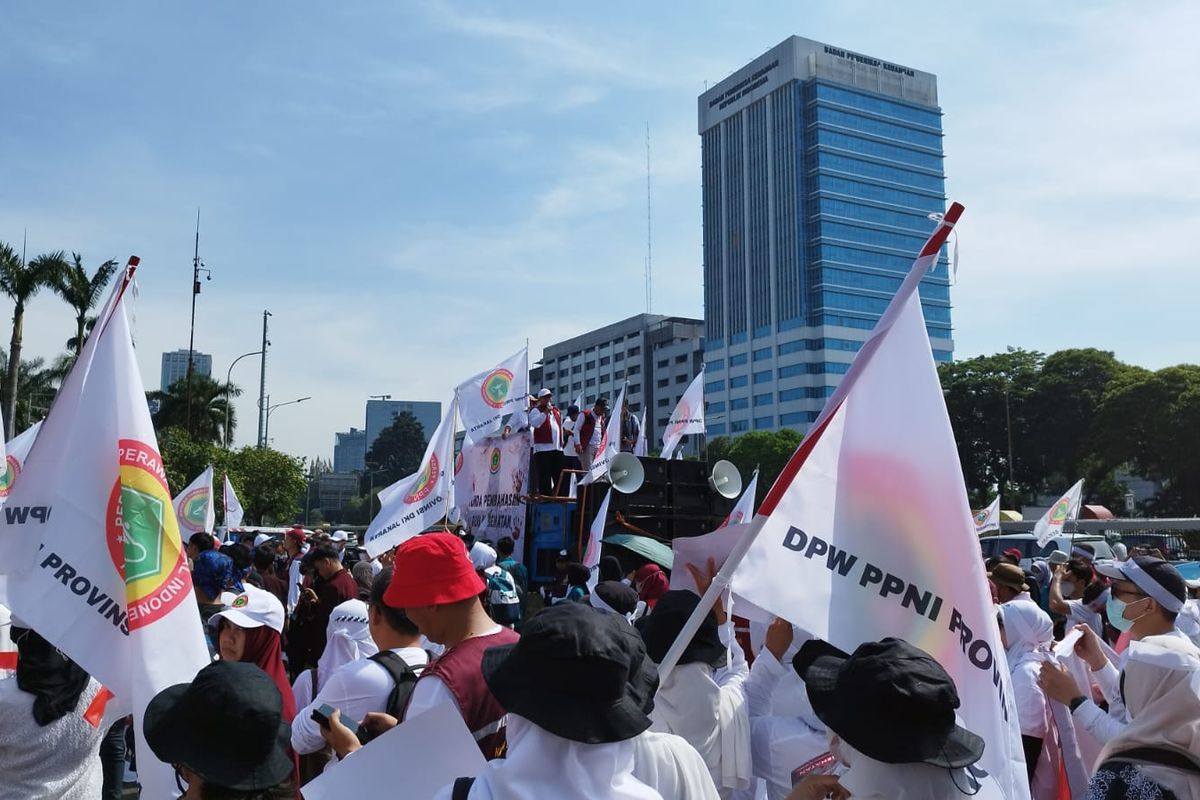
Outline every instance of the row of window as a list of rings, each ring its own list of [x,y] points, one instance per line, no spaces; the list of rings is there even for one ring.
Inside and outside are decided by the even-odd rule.
[[[564,399],[570,396],[571,392],[579,392],[586,388],[594,388],[596,385],[596,379],[590,378],[583,382],[576,382],[570,385],[560,385],[557,389],[557,396]],[[640,392],[642,388],[641,384],[630,384],[627,391],[631,394],[636,394]],[[604,382],[610,381],[606,376]]]
[[[914,231],[925,237],[934,228],[934,222],[928,219],[927,212],[914,211],[906,212],[892,211],[874,206],[827,197],[821,197],[816,204],[820,214],[844,217],[851,219],[882,224]]]
[[[825,221],[819,225],[819,236],[823,238],[841,239],[854,243],[871,245],[896,249],[912,254],[909,261],[916,257],[928,237],[927,234],[905,234],[886,231],[856,225]]]
[[[675,383],[678,384],[687,383],[689,380],[689,376],[685,374],[683,374],[676,376]],[[670,379],[666,378],[658,379],[656,386],[659,388],[667,387],[670,383]]]
[[[777,369],[775,374],[781,379],[803,375],[836,374],[845,374],[849,367],[849,363],[836,362],[814,362],[809,363],[783,366]],[[724,392],[728,384],[729,389],[741,388],[747,386],[749,382],[746,375],[731,377],[727,383],[724,379],[705,382],[705,392],[709,394]],[[772,374],[769,370],[755,373],[754,384],[770,382]]]
[[[674,361],[677,364],[683,364],[687,362],[689,358],[689,354],[683,354],[675,357]],[[670,363],[670,359],[662,359],[657,361],[657,368],[664,368],[668,367]],[[601,363],[604,363],[602,359]]]
[[[926,214],[944,209],[944,201],[939,193],[935,192],[922,193],[918,191],[906,191],[867,179],[857,180],[839,176],[821,174],[817,177],[814,188],[818,192],[835,194],[915,209]]]
[[[848,129],[906,142],[931,149],[940,150],[942,146],[942,135],[910,127],[823,105],[819,105],[814,110],[813,118],[816,122],[843,127]]]
[[[815,89],[815,97],[819,100],[823,100],[876,114],[925,126],[940,132],[941,128],[941,116],[939,112],[919,108],[873,95],[866,95],[828,84],[818,83]]]
[[[720,436],[729,433],[741,433],[749,430],[752,423],[755,430],[760,430],[775,427],[774,416],[760,416],[753,419],[732,420],[728,426],[723,422],[707,424],[707,432],[709,436]],[[811,411],[780,414],[778,418],[780,426],[796,426],[810,424],[816,420],[818,412]],[[660,421],[660,425],[665,425],[667,421]]]
[[[919,151],[896,145],[892,145],[831,130],[819,129],[816,133],[816,140],[818,144],[860,154],[886,159],[927,169],[940,171],[943,165],[942,156]]]
[[[887,181],[902,186],[908,186],[938,192],[944,191],[944,180],[942,176],[915,172],[910,170],[842,155],[830,152],[821,152],[818,159],[818,168],[823,171],[834,171],[843,172],[853,176],[869,177]]]

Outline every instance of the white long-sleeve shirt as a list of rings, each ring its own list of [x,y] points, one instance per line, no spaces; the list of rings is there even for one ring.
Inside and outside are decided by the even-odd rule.
[[[311,717],[313,711],[326,704],[340,710],[343,719],[359,722],[370,712],[385,711],[387,700],[395,684],[387,669],[374,661],[363,659],[345,664],[325,680],[325,684],[308,705],[299,711],[293,721],[291,741],[294,750],[301,754],[316,752],[324,748],[326,744],[318,724]],[[426,652],[419,647],[393,649],[419,676],[429,660]],[[418,688],[429,681],[419,681],[413,691],[414,699]]]
[[[539,428],[549,419],[551,430],[551,441],[543,443],[534,442],[532,446],[533,452],[549,452],[561,449],[561,430],[557,419],[551,411],[543,411],[536,406],[529,411],[529,420],[530,428],[535,431]]]
[[[793,671],[779,662],[770,651],[764,648],[758,654],[745,685],[750,721],[753,776],[766,780],[768,800],[784,800],[792,789],[792,771],[828,751],[828,736],[825,731],[811,726],[798,716],[774,716],[771,712],[778,686]]]
[[[679,735],[689,742],[703,757],[721,797],[729,798],[735,790],[748,787],[752,773],[749,717],[744,686],[750,670],[739,645],[730,648],[731,662],[729,666],[716,669],[699,662],[677,666],[659,688],[651,718],[653,723],[651,730]],[[723,626],[719,630],[722,641],[728,647],[727,627]]]

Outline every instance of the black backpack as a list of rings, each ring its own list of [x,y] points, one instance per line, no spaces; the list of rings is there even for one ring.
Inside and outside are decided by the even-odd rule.
[[[394,682],[394,686],[388,697],[384,711],[398,720],[402,720],[405,707],[419,677],[407,663],[401,657],[391,650],[383,650],[368,658],[387,670]]]

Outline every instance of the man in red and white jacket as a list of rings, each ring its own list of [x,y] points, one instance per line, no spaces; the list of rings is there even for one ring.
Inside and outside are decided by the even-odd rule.
[[[608,410],[608,400],[604,397],[599,397],[591,410],[582,412],[576,426],[576,443],[575,447],[578,454],[582,470],[586,471],[590,470],[603,438]]]
[[[538,394],[537,404],[529,411],[530,426],[533,432],[532,458],[533,476],[536,481],[536,493],[542,495],[554,495],[562,467],[562,421],[559,409],[552,404],[552,390],[543,387]]]

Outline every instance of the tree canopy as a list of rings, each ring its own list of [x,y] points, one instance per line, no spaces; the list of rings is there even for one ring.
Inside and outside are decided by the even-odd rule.
[[[403,411],[396,416],[391,425],[382,430],[366,454],[367,468],[375,471],[373,483],[377,487],[386,486],[417,471],[423,458],[426,442],[422,425],[411,412]]]

